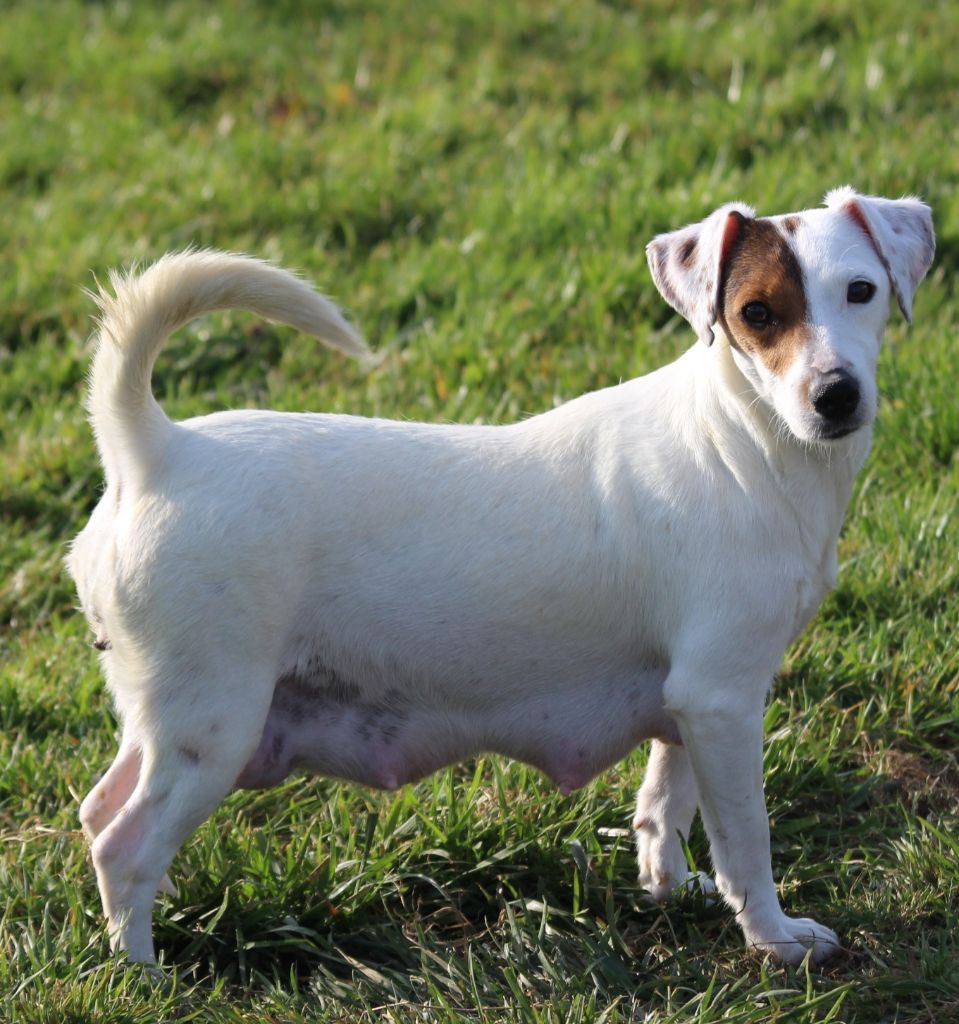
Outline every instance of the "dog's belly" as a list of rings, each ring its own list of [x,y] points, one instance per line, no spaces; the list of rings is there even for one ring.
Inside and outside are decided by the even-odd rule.
[[[567,683],[547,694],[517,695],[507,703],[484,708],[443,705],[432,691],[428,699],[390,688],[375,702],[364,701],[355,685],[340,683],[321,685],[290,673],[278,681],[268,719],[255,754],[237,780],[238,788],[264,788],[278,784],[290,771],[301,769],[390,790],[477,753],[495,752],[529,763],[546,773],[565,793],[579,787],[628,754],[640,741],[653,737],[680,742],[675,722],[661,704],[665,669],[649,668],[610,681]]]

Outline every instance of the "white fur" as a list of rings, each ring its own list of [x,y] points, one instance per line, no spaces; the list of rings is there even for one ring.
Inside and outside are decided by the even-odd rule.
[[[178,846],[235,785],[270,785],[293,764],[390,788],[481,749],[497,751],[535,763],[567,789],[583,784],[645,738],[654,738],[650,769],[636,805],[641,881],[659,899],[687,881],[680,843],[699,804],[708,831],[719,890],[737,914],[748,942],[788,962],[828,956],[839,940],[827,927],[782,913],[773,881],[762,787],[763,700],[788,642],[802,629],[835,579],[837,537],[854,476],[868,453],[873,402],[859,429],[840,441],[812,446],[789,432],[788,386],[758,378],[716,327],[719,344],[697,345],[664,369],[508,427],[437,426],[338,416],[233,411],[171,424],[149,394],[149,370],[168,331],[205,310],[232,305],[294,324],[351,353],[366,350],[330,304],[287,273],[245,257],[189,252],[167,257],[140,277],[115,278],[116,299],[102,297],[103,324],[91,382],[91,416],[107,475],[107,491],[72,548],[69,565],[100,646],[124,730],[118,759],[81,807],[113,942],[135,960],[152,961],[151,903]],[[849,241],[841,210],[813,214],[802,258],[812,280],[823,351],[838,352],[870,382],[885,314],[836,307],[831,289],[864,254]]]

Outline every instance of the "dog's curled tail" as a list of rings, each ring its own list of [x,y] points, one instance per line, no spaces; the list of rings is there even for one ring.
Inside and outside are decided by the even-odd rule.
[[[173,331],[206,312],[230,308],[247,310],[271,320],[288,324],[317,337],[329,346],[359,358],[371,359],[366,343],[331,302],[294,274],[251,257],[212,251],[191,250],[166,255],[146,270],[110,274],[111,293],[101,287],[93,296],[99,307],[99,331],[90,379],[88,409],[108,479],[124,476],[127,469],[148,472],[154,457],[162,452],[174,427],[155,400],[151,388],[152,367],[164,342]]]

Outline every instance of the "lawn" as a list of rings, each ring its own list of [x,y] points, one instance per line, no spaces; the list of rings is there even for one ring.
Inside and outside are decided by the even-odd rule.
[[[4,4],[0,19],[0,437],[0,1019],[20,1022],[287,1021],[721,1021],[946,1022],[959,1020],[959,416],[954,278],[959,267],[959,6],[849,0],[755,3],[400,0],[207,4],[36,0]],[[817,205],[827,189],[847,181],[866,193],[919,193],[935,208],[939,255],[917,298],[912,329],[892,318],[879,372],[882,401],[873,454],[859,480],[840,547],[840,584],[787,657],[768,704],[767,786],[775,869],[786,911],[808,913],[839,931],[846,951],[822,971],[777,968],[748,952],[729,913],[691,897],[664,911],[642,903],[627,826],[646,751],[567,798],[531,769],[496,758],[478,759],[391,795],[299,776],[272,792],[236,794],[188,843],[173,866],[179,896],[162,898],[155,920],[168,978],[161,986],[110,958],[76,808],[116,750],[116,726],[61,558],[97,500],[102,482],[82,404],[93,305],[83,291],[110,269],[193,243],[250,252],[301,270],[344,305],[384,359],[369,371],[292,332],[232,313],[199,321],[170,341],[154,378],[157,395],[174,418],[231,407],[327,410],[441,421],[506,423],[668,362],[694,339],[656,293],[645,265],[645,242],[737,198],[771,214]],[[689,855],[708,867],[706,838],[697,826]]]

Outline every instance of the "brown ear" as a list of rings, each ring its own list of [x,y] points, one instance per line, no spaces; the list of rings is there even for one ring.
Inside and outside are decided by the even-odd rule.
[[[899,306],[906,321],[911,322],[912,302],[916,289],[931,265],[935,250],[935,238],[930,208],[915,197],[904,197],[898,200],[859,195],[852,188],[842,187],[830,191],[825,198],[826,207],[846,213],[867,236],[884,266]]]
[[[709,346],[714,338],[713,328],[720,316],[720,294],[725,263],[745,220],[755,217],[755,211],[743,203],[730,203],[721,207],[703,221],[654,238],[646,248],[647,257],[654,281],[663,298],[693,326],[700,340]]]

